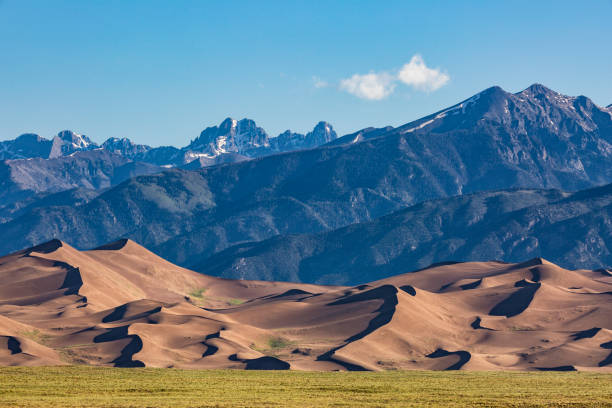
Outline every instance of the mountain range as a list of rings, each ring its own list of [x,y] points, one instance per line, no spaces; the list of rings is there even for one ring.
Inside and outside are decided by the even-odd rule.
[[[36,158],[49,159],[73,155],[77,152],[103,149],[132,161],[138,161],[166,167],[175,167],[185,165],[198,158],[216,159],[220,162],[242,160],[276,153],[315,147],[332,141],[338,137],[328,122],[319,122],[312,131],[304,135],[288,130],[271,139],[266,132],[249,119],[236,120],[228,117],[218,126],[208,127],[188,145],[182,148],[170,146],[155,147],[133,143],[129,138],[109,138],[100,145],[93,142],[86,136],[67,130],[60,132],[50,140],[34,134],[24,134],[13,140],[0,142],[0,160],[10,160]],[[231,160],[219,158],[226,155],[235,157]]]
[[[576,191],[612,183],[612,109],[599,107],[585,96],[567,97],[536,83],[520,93],[509,93],[498,87],[489,88],[451,107],[400,127],[370,128],[338,138],[328,124],[321,123],[305,136],[287,132],[271,139],[251,121],[225,120],[220,126],[209,128],[183,149],[165,148],[176,166],[188,156],[195,165],[169,169],[147,167],[143,172],[164,172],[130,178],[120,183],[101,183],[96,196],[65,190],[77,199],[71,206],[54,195],[33,194],[23,206],[16,197],[3,213],[0,235],[11,238],[0,243],[0,253],[6,253],[54,238],[60,238],[79,248],[91,248],[121,237],[130,237],[175,263],[224,276],[300,280],[315,282],[354,282],[392,272],[379,264],[395,261],[393,271],[404,271],[449,258],[490,257],[506,261],[533,254],[559,260],[563,267],[580,263],[597,267],[612,264],[605,250],[597,254],[588,246],[560,258],[561,251],[540,241],[541,229],[552,228],[537,213],[559,208],[568,220],[578,209],[584,214],[607,213],[598,206],[607,196],[590,201]],[[402,226],[402,216],[420,217],[415,205],[427,206],[431,212],[421,218],[421,241],[399,240],[394,251],[372,249],[381,252],[360,264],[347,247],[334,255],[332,242],[347,233],[345,227],[370,233],[391,217]],[[156,150],[136,146],[126,141],[112,140],[103,150],[132,164]],[[605,223],[573,231],[572,239],[579,243],[598,235],[606,247],[610,234]],[[336,275],[326,269],[316,268],[318,256],[326,262],[336,256],[344,263]],[[278,257],[267,252],[281,249],[287,252],[286,271],[268,266]],[[467,212],[460,207],[461,200],[473,201],[485,209]],[[340,245],[364,249],[358,233]],[[483,216],[483,221],[453,225],[455,217],[469,217]],[[493,236],[499,241],[487,251],[478,250]],[[97,149],[66,156],[72,158],[101,151]],[[378,240],[364,232],[363,240],[375,244]],[[150,159],[148,166],[159,166],[168,162]],[[515,217],[520,217],[520,228],[510,228]],[[528,234],[531,240],[519,246],[522,234]],[[445,237],[458,244],[445,249]],[[521,252],[535,238],[539,245]],[[65,187],[88,188],[76,182]],[[502,193],[479,193],[493,190],[509,190]],[[557,229],[563,223],[549,220]],[[510,236],[497,237],[499,230]],[[225,156],[228,163],[217,165]],[[500,224],[497,219],[511,220]]]
[[[313,130],[305,135],[288,131],[274,138],[270,137],[250,119],[236,120],[229,118],[217,126],[207,128],[185,148],[166,146],[153,148],[149,146],[136,144],[126,138],[108,138],[100,147],[86,136],[66,130],[49,140],[34,134],[24,134],[13,140],[0,142],[0,184],[3,188],[0,192],[0,220],[5,219],[10,215],[10,209],[20,200],[37,200],[49,194],[76,188],[97,190],[113,186],[130,177],[161,172],[166,168],[179,167],[191,170],[223,163],[235,162],[286,151],[311,148],[333,141],[337,136],[331,125],[325,122],[318,123]]]

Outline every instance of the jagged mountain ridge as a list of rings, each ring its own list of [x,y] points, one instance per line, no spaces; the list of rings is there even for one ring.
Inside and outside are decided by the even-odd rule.
[[[275,138],[270,138],[266,132],[249,119],[235,120],[227,117],[220,125],[207,128],[187,146],[180,148],[170,146],[154,147],[134,143],[128,138],[110,138],[100,145],[93,142],[86,136],[77,134],[68,130],[61,132],[51,140],[32,134],[24,134],[13,140],[0,142],[0,160],[9,160],[33,158],[49,159],[70,155],[79,151],[86,151],[101,148],[133,161],[139,161],[166,167],[183,166],[199,158],[205,159],[205,163],[213,164],[236,161],[239,156],[245,159],[294,150],[316,147],[334,140],[338,136],[328,122],[319,122],[312,131],[305,135],[287,131]]]
[[[73,208],[61,207],[38,208],[0,226],[0,233],[16,238],[0,245],[1,254],[55,237],[63,239],[80,248],[89,248],[120,237],[133,238],[174,262],[186,265],[190,259],[202,259],[233,245],[266,239],[278,235],[322,232],[373,219],[422,201],[472,192],[516,187],[576,190],[612,181],[612,170],[605,165],[609,159],[609,150],[596,148],[610,144],[610,113],[581,98],[542,98],[529,91],[522,97],[539,110],[558,113],[562,127],[576,130],[572,137],[559,136],[556,140],[545,122],[529,120],[530,112],[524,112],[527,133],[503,131],[503,121],[489,111],[511,95],[494,87],[481,93],[466,109],[455,109],[452,119],[464,124],[443,132],[440,125],[431,133],[416,131],[399,133],[396,129],[360,143],[329,145],[190,172],[172,170],[159,175],[138,177],[111,189],[87,203]],[[559,109],[570,105],[592,119],[593,126],[585,127],[577,122],[587,120],[571,112],[571,108]],[[571,152],[582,166],[567,166],[564,153]],[[541,152],[546,147],[547,156],[526,154],[531,151]]]
[[[101,146],[104,149],[111,152],[132,160],[137,160],[137,159],[151,150],[150,146],[138,144],[133,143],[130,139],[126,138],[115,138],[113,137],[106,140]]]

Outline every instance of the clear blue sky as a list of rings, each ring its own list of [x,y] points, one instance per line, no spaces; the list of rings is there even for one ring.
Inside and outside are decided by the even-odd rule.
[[[389,1],[104,1],[0,0],[0,141],[29,131],[48,137],[63,129],[71,129],[101,142],[108,137],[129,137],[140,143],[183,146],[206,126],[217,124],[226,117],[250,117],[274,136],[288,128],[305,133],[319,120],[329,120],[341,135],[368,126],[399,125],[453,104],[494,84],[514,93],[537,81],[568,95],[585,94],[601,105],[612,104],[612,1]],[[399,80],[401,69],[418,53],[432,74],[420,83],[409,75],[406,81]],[[360,91],[361,80],[373,80],[372,87]]]

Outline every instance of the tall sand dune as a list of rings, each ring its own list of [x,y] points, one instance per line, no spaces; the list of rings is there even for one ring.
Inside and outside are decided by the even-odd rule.
[[[566,270],[539,258],[516,264],[494,262],[448,263],[354,287],[324,286],[278,282],[228,280],[199,274],[168,262],[130,240],[121,240],[90,251],[79,251],[58,240],[53,241],[0,258],[0,365],[47,365],[80,364],[125,367],[148,367],[325,370],[431,369],[436,370],[575,370],[612,372],[612,276],[604,270]]]

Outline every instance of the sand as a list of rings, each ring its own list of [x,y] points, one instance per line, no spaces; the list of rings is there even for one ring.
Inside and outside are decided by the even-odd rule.
[[[541,258],[522,263],[476,262],[441,265],[353,287],[324,286],[281,282],[227,280],[204,275],[173,265],[130,240],[122,240],[91,251],[80,251],[56,240],[0,258],[0,365],[56,365],[79,364],[124,367],[169,367],[198,369],[355,370],[422,369],[441,370],[612,371],[612,276],[606,271],[566,270]]]

